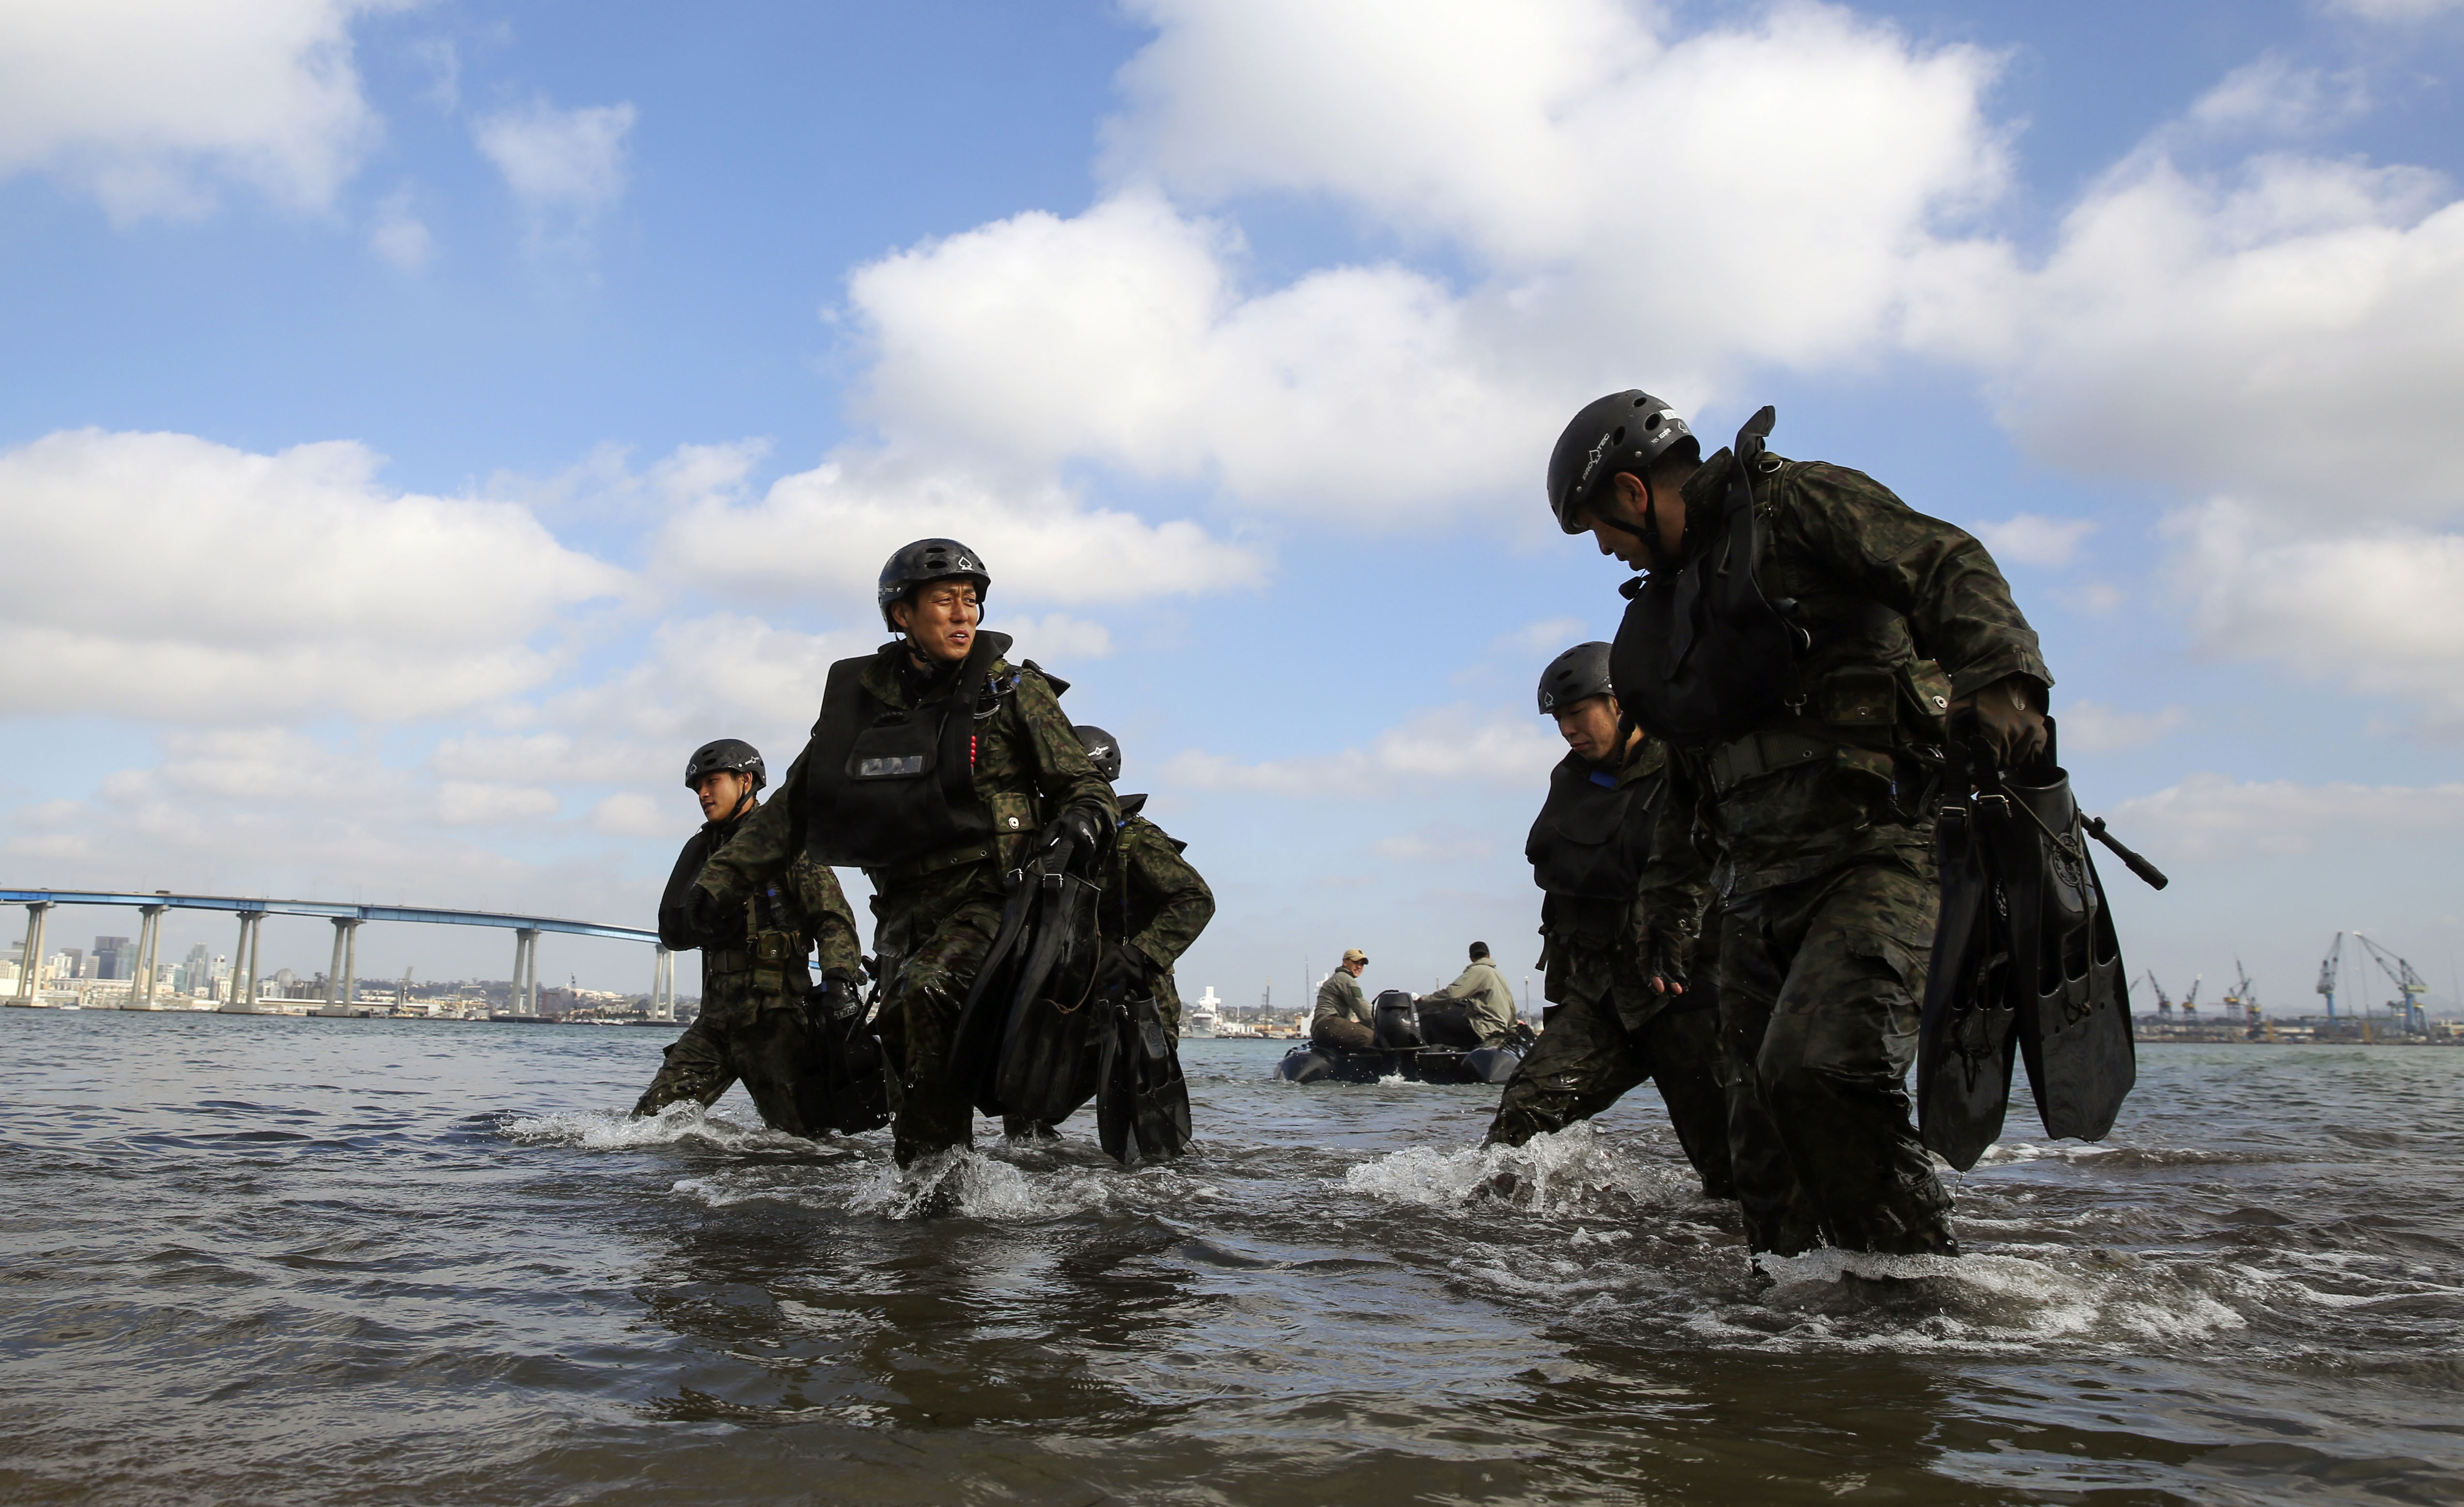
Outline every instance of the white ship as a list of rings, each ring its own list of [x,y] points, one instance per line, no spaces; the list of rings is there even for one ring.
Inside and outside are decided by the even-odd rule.
[[[1208,986],[1199,999],[1185,1008],[1180,1035],[1193,1038],[1211,1038],[1217,1036],[1221,1014],[1221,1001],[1212,987]]]

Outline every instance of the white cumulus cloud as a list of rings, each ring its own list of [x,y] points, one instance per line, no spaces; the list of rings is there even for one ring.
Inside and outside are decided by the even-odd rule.
[[[2200,774],[2157,793],[2120,803],[2111,816],[2113,825],[2136,848],[2168,857],[2202,860],[2308,853],[2330,841],[2363,831],[2412,835],[2464,825],[2464,784],[2451,783],[2423,787],[2375,786],[2343,782],[2309,785],[2289,781],[2244,781],[2214,774]]]
[[[883,562],[899,547],[920,536],[956,536],[979,552],[993,569],[992,627],[1010,601],[1058,602],[1123,601],[1248,586],[1263,580],[1265,563],[1259,552],[1217,537],[1193,521],[1149,522],[1134,513],[1081,506],[1054,482],[1008,486],[955,472],[910,467],[868,457],[831,462],[778,480],[758,502],[740,501],[721,488],[675,514],[657,554],[669,569],[712,592],[753,592],[776,601],[807,601],[823,596],[869,602]]]
[[[544,683],[563,661],[549,638],[567,609],[629,589],[625,572],[561,546],[527,512],[511,505],[393,493],[376,484],[377,456],[350,441],[304,446],[271,455],[249,453],[182,434],[60,432],[0,454],[0,520],[5,520],[15,580],[0,600],[0,689],[17,706],[204,722],[245,722],[331,709],[377,721],[411,719],[500,701]]]
[[[1198,751],[1182,752],[1168,762],[1165,782],[1177,787],[1292,797],[1348,798],[1391,794],[1399,781],[1420,786],[1469,783],[1527,789],[1544,786],[1549,770],[1564,755],[1564,745],[1539,718],[1479,708],[1466,703],[1434,710],[1381,732],[1367,745],[1327,754],[1250,763]]]
[[[348,28],[356,13],[377,8],[378,0],[27,0],[0,7],[0,176],[32,169],[47,171],[98,200],[117,219],[198,212],[211,206],[216,179],[236,179],[297,208],[327,207],[377,133],[377,120],[361,94]]]
[[[478,119],[473,126],[473,141],[500,173],[529,216],[534,249],[571,244],[591,221],[621,199],[627,185],[627,140],[636,120],[636,109],[630,102],[564,110],[542,100]]]
[[[2023,513],[2002,522],[1978,524],[1972,530],[1998,560],[2051,567],[2066,565],[2075,557],[2079,547],[2097,526],[2092,519],[2053,519]]]

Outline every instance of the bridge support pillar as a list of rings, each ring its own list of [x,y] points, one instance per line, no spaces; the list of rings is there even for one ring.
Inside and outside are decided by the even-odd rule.
[[[227,997],[221,1009],[223,1013],[255,1013],[257,1006],[257,944],[264,911],[242,911],[238,913],[239,931]]]
[[[161,918],[167,907],[161,906],[141,906],[141,932],[136,950],[136,963],[129,974],[129,993],[123,1010],[153,1010],[160,946]]]
[[[46,914],[52,906],[52,902],[32,902],[26,906],[29,916],[23,961],[19,975],[18,997],[32,1003],[39,993],[45,950]]]
[[[674,1020],[674,954],[663,942],[654,945],[654,970],[649,1009],[650,1018],[669,1021]]]
[[[512,1014],[533,1016],[538,1015],[537,945],[540,932],[533,928],[517,928],[517,950],[514,973]]]
[[[327,972],[325,1002],[318,1014],[329,1016],[347,1016],[352,1014],[356,981],[355,974],[356,930],[362,923],[358,918],[335,917],[332,922],[335,931],[331,961]]]

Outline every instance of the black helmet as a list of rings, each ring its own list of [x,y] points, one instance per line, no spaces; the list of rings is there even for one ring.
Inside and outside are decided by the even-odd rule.
[[[1621,472],[1644,473],[1657,459],[1681,441],[1693,437],[1685,422],[1663,401],[1637,388],[1599,399],[1582,408],[1564,429],[1550,458],[1547,479],[1549,503],[1565,534],[1584,532],[1576,520],[1609,476]]]
[[[1093,725],[1075,725],[1072,729],[1084,747],[1090,765],[1109,782],[1117,782],[1121,771],[1121,752],[1117,740],[1106,731]]]
[[[1594,641],[1577,645],[1563,652],[1549,664],[1540,677],[1537,695],[1539,713],[1552,716],[1585,699],[1611,692],[1610,662],[1612,646],[1609,643]]]
[[[698,790],[699,781],[710,773],[725,771],[749,775],[756,792],[766,786],[766,776],[762,758],[753,746],[739,739],[726,738],[704,744],[691,756],[685,777],[686,788]]]
[[[897,550],[881,570],[877,589],[877,603],[887,626],[893,632],[900,631],[891,616],[891,607],[915,586],[938,579],[962,579],[974,582],[980,602],[989,594],[990,578],[979,556],[962,544],[950,538],[929,538],[913,542]]]

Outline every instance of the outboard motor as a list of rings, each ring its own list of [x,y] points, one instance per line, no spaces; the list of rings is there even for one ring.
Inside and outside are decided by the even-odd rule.
[[[1387,990],[1376,995],[1374,1004],[1374,1033],[1375,1044],[1380,1050],[1397,1050],[1418,1048],[1423,1045],[1415,999],[1410,991]]]

